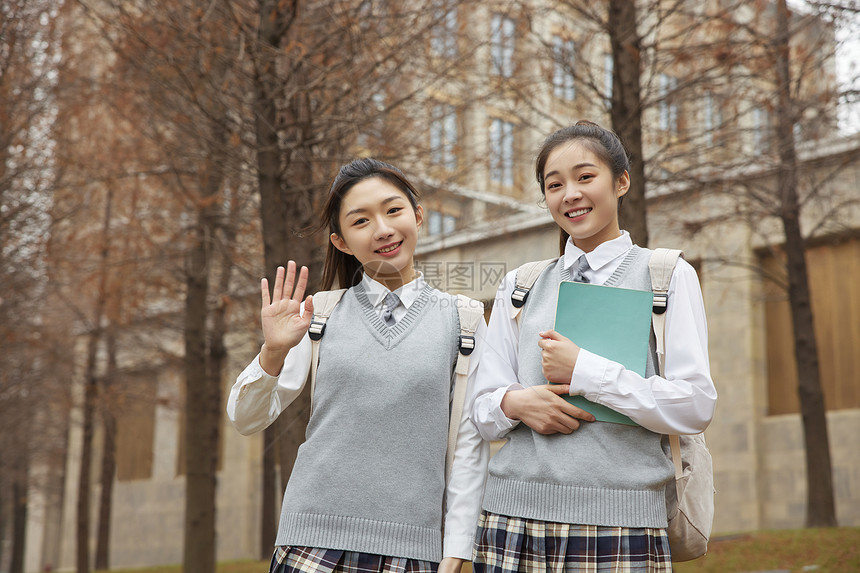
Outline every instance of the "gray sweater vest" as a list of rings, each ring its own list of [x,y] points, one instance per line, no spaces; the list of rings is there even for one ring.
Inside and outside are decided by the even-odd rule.
[[[276,545],[319,547],[439,562],[442,556],[441,540],[445,463],[451,382],[458,349],[459,322],[455,298],[426,286],[401,320],[389,329],[373,309],[361,284],[349,290],[332,313],[321,341],[314,408],[285,493]]]
[[[601,422],[583,423],[571,434],[540,435],[522,423],[508,434],[508,441],[492,459],[483,504],[485,510],[498,514],[552,522],[586,525],[665,528],[667,524],[665,486],[674,476],[673,465],[664,452],[660,435],[640,427]],[[547,384],[542,372],[538,332],[553,328],[559,281],[571,279],[560,261],[543,272],[530,292],[521,318],[518,358],[518,378],[523,387]],[[651,291],[648,263],[650,251],[634,246],[605,285]],[[655,346],[652,334],[645,376],[654,375]]]

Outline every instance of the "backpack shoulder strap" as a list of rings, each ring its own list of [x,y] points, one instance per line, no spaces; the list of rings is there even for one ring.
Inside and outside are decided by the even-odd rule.
[[[668,304],[668,291],[673,271],[679,257],[683,257],[683,251],[675,249],[658,248],[653,251],[649,261],[649,266],[653,295],[652,323],[656,339],[659,374],[663,373],[665,354],[664,336],[665,322],[665,314]]]
[[[649,261],[649,268],[651,279],[653,295],[652,322],[657,349],[658,366],[658,374],[663,375],[665,360],[665,314],[668,304],[668,290],[672,274],[679,257],[683,257],[683,251],[675,249],[658,248],[653,251]],[[670,435],[669,440],[675,472],[676,482],[683,474],[680,446],[680,439],[678,435]]]
[[[319,358],[319,347],[320,341],[325,331],[326,322],[347,289],[338,289],[329,291],[321,291],[313,295],[314,313],[308,330],[308,334],[311,340],[312,346],[310,389],[310,407],[312,412],[316,378],[316,374]]]
[[[518,319],[521,310],[524,305],[530,290],[540,275],[547,267],[559,259],[557,258],[548,259],[526,263],[517,268],[516,275],[516,285],[511,295],[512,311],[511,318]]]
[[[470,356],[475,347],[475,334],[479,325],[479,321],[483,320],[484,312],[483,303],[462,295],[457,295],[457,305],[460,329],[459,340],[459,351],[455,371],[454,387],[450,414],[445,474],[447,482],[451,472],[459,429],[460,420],[464,409]]]

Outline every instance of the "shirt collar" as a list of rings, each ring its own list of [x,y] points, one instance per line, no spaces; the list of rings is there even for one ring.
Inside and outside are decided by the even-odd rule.
[[[574,245],[573,241],[569,238],[565,246],[564,259],[563,264],[565,268],[572,268],[581,255],[585,254],[587,260],[591,269],[596,271],[621,256],[625,255],[633,245],[632,240],[628,232],[622,230],[621,234],[618,238],[602,243],[591,252],[586,253]]]
[[[418,272],[415,279],[397,289],[393,292],[398,295],[402,304],[408,309],[417,299],[420,293],[426,285],[423,273]],[[390,292],[385,286],[371,278],[366,272],[361,281],[369,300],[374,308],[380,307],[384,302],[385,297]]]

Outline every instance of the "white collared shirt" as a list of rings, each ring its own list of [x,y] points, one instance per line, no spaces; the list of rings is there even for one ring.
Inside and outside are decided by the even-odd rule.
[[[489,455],[488,447],[469,418],[474,398],[473,390],[487,328],[482,319],[475,334],[476,346],[470,358],[466,398],[460,424],[453,467],[446,488],[446,502],[444,526],[443,557],[456,557],[469,560],[471,557]],[[300,343],[289,351],[280,374],[276,378],[264,372],[259,362],[259,354],[239,375],[228,396],[227,411],[229,419],[240,433],[247,435],[258,432],[268,427],[301,392],[308,377],[311,359],[311,341],[306,333]],[[401,302],[392,312],[396,320],[402,319],[427,284],[420,272],[417,278],[396,290]],[[365,274],[362,283],[375,310],[381,315],[388,289]]]
[[[365,274],[361,281],[371,304],[381,318],[385,308],[385,299],[389,292],[392,292],[399,297],[400,303],[391,311],[395,321],[401,320],[406,314],[411,306],[417,299],[421,292],[427,284],[422,273],[419,272],[417,277],[410,282],[393,291],[389,291],[385,286]]]
[[[707,327],[704,306],[696,272],[689,263],[680,258],[670,281],[665,330],[665,377],[653,376],[646,379],[614,362],[581,348],[570,381],[570,393],[607,406],[624,414],[651,431],[669,434],[691,434],[703,431],[712,420],[716,399],[716,391],[710,375],[707,344]],[[472,419],[486,440],[499,440],[520,422],[506,417],[501,408],[501,400],[508,391],[522,389],[517,377],[519,332],[518,322],[510,314],[511,295],[516,283],[516,269],[507,274],[499,287],[489,323],[482,362],[475,384],[475,398]],[[590,266],[583,274],[593,284],[602,284],[611,277],[634,244],[625,230],[619,238],[603,243],[585,256]],[[562,265],[571,269],[583,252],[568,239]]]

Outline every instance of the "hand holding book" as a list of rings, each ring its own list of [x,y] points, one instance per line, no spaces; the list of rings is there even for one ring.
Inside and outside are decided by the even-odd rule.
[[[577,347],[576,354],[580,348],[621,364],[626,368],[645,376],[653,299],[652,292],[573,282],[562,282],[559,286],[555,331],[563,338],[569,339]],[[591,402],[579,395],[565,397],[570,403],[592,413],[598,421],[637,425],[630,418],[605,406]]]

